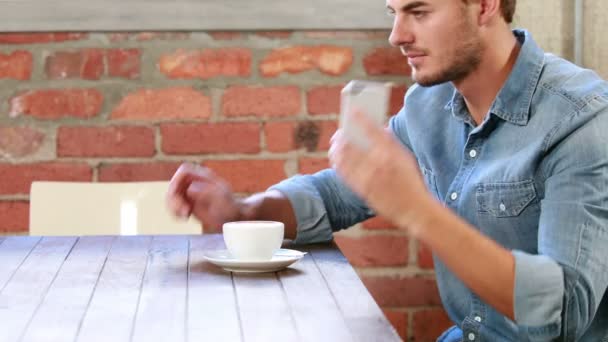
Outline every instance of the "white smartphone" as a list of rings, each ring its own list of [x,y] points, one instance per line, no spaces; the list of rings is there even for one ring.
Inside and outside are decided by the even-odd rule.
[[[373,123],[382,128],[386,123],[391,87],[390,83],[386,83],[369,81],[352,80],[341,90],[341,100],[340,121],[339,125],[347,139],[353,143],[363,148],[369,148],[369,140],[357,126],[345,117],[346,113],[354,109],[359,110],[369,117]]]

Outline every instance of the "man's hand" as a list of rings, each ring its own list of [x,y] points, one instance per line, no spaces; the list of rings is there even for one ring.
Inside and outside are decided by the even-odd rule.
[[[222,225],[226,222],[238,220],[241,214],[241,204],[235,197],[228,183],[214,173],[210,169],[197,165],[188,163],[184,163],[179,168],[171,179],[166,197],[167,204],[170,210],[174,215],[185,219],[192,215],[201,221],[206,232],[221,232]]]
[[[352,112],[347,114],[346,118],[358,125],[370,141],[369,148],[364,149],[349,141],[339,129],[331,139],[331,147],[329,151],[329,156],[332,166],[349,187],[362,198],[380,215],[400,226],[412,229],[422,220],[426,206],[432,199],[422,180],[418,165],[414,158],[397,140],[389,130],[377,127],[363,114],[359,112]]]

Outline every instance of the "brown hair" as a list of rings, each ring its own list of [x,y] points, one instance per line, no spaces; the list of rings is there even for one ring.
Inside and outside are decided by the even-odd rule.
[[[507,23],[511,23],[513,20],[513,18],[516,6],[516,0],[501,0],[501,11],[504,18]]]
[[[501,14],[507,23],[512,23],[516,6],[516,0],[501,0],[500,3]],[[463,0],[464,3],[468,4],[470,0]]]

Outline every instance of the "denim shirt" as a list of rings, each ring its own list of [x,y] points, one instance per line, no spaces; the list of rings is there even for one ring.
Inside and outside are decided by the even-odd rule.
[[[450,82],[431,87],[412,86],[406,93],[404,108],[388,122],[393,133],[415,156],[428,189],[436,199],[481,232],[512,252],[515,262],[514,321],[502,315],[472,292],[440,259],[434,258],[437,283],[444,308],[455,325],[441,336],[439,341],[608,341],[608,335],[608,132],[608,85],[595,74],[541,50],[526,31],[514,30],[521,49],[513,70],[497,96],[483,122],[475,126],[462,97]],[[362,200],[352,193],[330,168],[312,175],[298,175],[271,187],[284,193],[292,203],[298,222],[297,242],[304,243],[330,240],[333,232],[353,225],[374,215]]]

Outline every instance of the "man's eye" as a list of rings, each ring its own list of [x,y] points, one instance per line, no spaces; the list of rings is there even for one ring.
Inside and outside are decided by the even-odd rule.
[[[389,10],[386,12],[387,16],[392,17],[395,15],[395,11],[391,10]]]
[[[426,12],[422,11],[414,11],[410,13],[416,18],[419,19],[423,18],[426,14]]]

